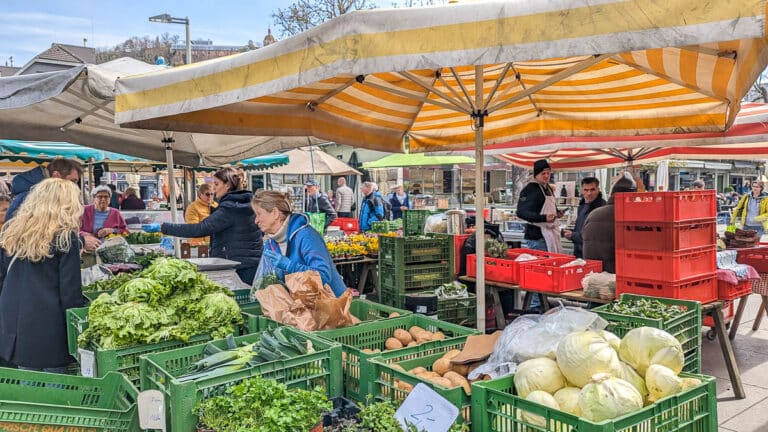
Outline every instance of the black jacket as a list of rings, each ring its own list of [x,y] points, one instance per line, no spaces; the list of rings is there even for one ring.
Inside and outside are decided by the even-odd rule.
[[[222,197],[218,207],[212,210],[210,216],[197,224],[175,224],[165,223],[161,225],[162,233],[174,236],[192,238],[210,236],[210,256],[223,258],[240,262],[237,268],[238,273],[245,283],[251,283],[259,263],[262,249],[262,233],[255,223],[255,217],[251,204],[252,192],[245,190],[231,191]]]
[[[606,205],[596,209],[588,215],[582,228],[581,235],[583,242],[583,259],[601,260],[603,264],[603,271],[611,273],[615,273],[615,227],[614,204],[613,196],[611,196]]]
[[[588,215],[594,210],[607,204],[600,191],[597,198],[590,203],[586,203],[583,197],[580,201],[576,220],[571,239],[574,245],[574,255],[578,258],[583,258],[583,248],[582,229]]]
[[[326,229],[335,218],[336,220],[337,214],[327,195],[323,193],[319,193],[317,197],[311,197],[307,196],[305,202],[305,212],[324,213],[326,214],[325,223]]]
[[[518,217],[530,223],[526,224],[524,238],[528,240],[541,240],[543,237],[540,227],[530,224],[533,223],[546,222],[546,216],[540,213],[544,205],[545,200],[545,196],[553,196],[550,186],[544,186],[534,181],[527,184],[522,190],[520,194],[517,206],[516,213]]]
[[[80,246],[78,234],[73,233],[71,238],[72,246],[69,251],[54,251],[52,257],[36,263],[23,259],[16,259],[9,268],[12,259],[3,251],[0,255],[0,357],[18,366],[37,368],[49,368],[66,366],[73,360],[68,353],[66,322],[65,313],[66,309],[85,306],[85,300],[82,295],[80,273]]]

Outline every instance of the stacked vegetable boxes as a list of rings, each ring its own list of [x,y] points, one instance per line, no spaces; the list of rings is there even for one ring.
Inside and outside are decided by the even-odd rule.
[[[511,284],[518,284],[522,278],[522,274],[529,265],[537,263],[543,263],[555,258],[569,258],[573,259],[573,256],[524,248],[515,248],[513,249],[508,249],[506,258],[485,257],[485,279],[488,281],[499,282]],[[467,254],[467,276],[472,277],[476,277],[476,268],[477,258],[475,254]],[[515,261],[522,254],[531,255],[539,258],[537,259],[522,261]]]
[[[137,390],[123,375],[116,373],[108,373],[102,378],[93,378],[0,368],[0,430],[15,431],[88,431],[131,432],[139,430],[136,406]]]
[[[379,280],[379,299],[381,303],[398,308],[404,308],[404,295],[408,292],[417,292],[435,288],[445,283],[451,282],[453,278],[449,262],[451,245],[447,237],[399,237],[381,236],[380,240],[378,276]]]
[[[222,395],[228,387],[256,375],[286,384],[290,388],[312,389],[318,386],[325,389],[329,398],[342,395],[342,349],[339,344],[289,327],[284,327],[284,332],[291,339],[296,339],[301,343],[311,342],[314,351],[288,358],[260,363],[237,370],[213,376],[197,378],[193,380],[179,381],[178,378],[188,372],[193,364],[210,354],[206,349],[212,346],[220,350],[225,350],[227,346],[226,340],[217,340],[207,344],[200,344],[175,350],[144,355],[141,359],[141,386],[143,390],[156,389],[164,393],[166,405],[166,416],[172,432],[182,432],[193,431],[197,422],[197,417],[193,412],[194,407],[201,401],[214,396]],[[262,339],[262,332],[235,338],[235,345],[258,342]]]
[[[433,353],[462,346],[468,335],[476,334],[477,330],[471,329],[450,323],[429,318],[417,314],[408,316],[359,324],[355,326],[315,332],[313,334],[342,344],[344,352],[344,370],[345,396],[359,402],[365,402],[366,395],[370,393],[372,384],[376,377],[371,365],[371,359],[381,355],[381,351],[388,348],[386,344],[387,340],[394,337],[395,331],[399,329],[407,330],[414,326],[418,326],[430,332],[442,332],[445,338],[441,340],[426,341],[414,346],[391,349],[387,351],[387,355],[397,355],[404,359],[423,357]]]
[[[680,377],[692,377],[701,380],[702,384],[666,398],[618,418],[597,423],[526,400],[516,395],[513,381],[514,377],[510,375],[492,380],[473,383],[471,400],[472,428],[476,431],[534,431],[629,432],[663,431],[668,432],[699,431],[718,431],[716,389],[716,381],[713,377],[683,373]]]
[[[428,210],[405,210],[403,213],[403,227],[404,235],[408,236],[421,235],[425,234],[425,226],[427,218],[434,212]]]
[[[705,303],[717,300],[716,255],[716,198],[713,190],[699,191],[636,193],[622,193],[615,196],[616,294],[628,293],[699,301]]]
[[[682,345],[684,356],[683,372],[700,373],[701,369],[701,306],[699,302],[684,300],[641,296],[630,294],[622,294],[618,302],[593,308],[592,311],[596,313],[610,323],[607,329],[621,338],[632,329],[640,327],[653,327],[663,330],[676,337]]]

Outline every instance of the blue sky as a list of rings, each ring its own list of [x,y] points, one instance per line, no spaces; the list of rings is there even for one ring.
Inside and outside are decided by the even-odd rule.
[[[82,45],[83,38],[87,38],[87,46],[99,48],[113,46],[133,36],[156,36],[164,33],[175,34],[184,39],[184,25],[153,23],[148,21],[149,16],[168,13],[175,17],[190,17],[191,39],[211,39],[214,44],[229,45],[245,45],[249,39],[260,44],[272,23],[272,12],[293,4],[293,0],[267,0],[191,1],[103,0],[99,1],[87,0],[3,0],[0,14],[0,66],[5,65],[12,55],[14,66],[23,66],[36,55],[50,47],[53,42]],[[381,6],[391,6],[392,0],[375,1]]]

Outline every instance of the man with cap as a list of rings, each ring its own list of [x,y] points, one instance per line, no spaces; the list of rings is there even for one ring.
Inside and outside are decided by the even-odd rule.
[[[582,229],[583,253],[583,259],[601,260],[603,264],[603,270],[610,273],[615,273],[615,227],[614,204],[617,193],[636,192],[638,187],[630,174],[625,172],[612,187],[610,196],[606,205],[596,209],[589,214]]]
[[[313,179],[311,179],[305,182],[306,192],[304,207],[306,213],[325,213],[325,229],[329,226],[332,221],[336,219],[337,214],[327,195],[319,190],[319,185],[317,181]]]
[[[555,197],[549,183],[552,172],[550,166],[546,160],[542,159],[535,162],[533,168],[533,178],[522,190],[519,197],[516,213],[518,217],[528,222],[525,229],[524,238],[527,242],[527,247],[531,249],[561,253],[562,249],[559,226],[557,218],[563,214],[557,209],[555,203]]]

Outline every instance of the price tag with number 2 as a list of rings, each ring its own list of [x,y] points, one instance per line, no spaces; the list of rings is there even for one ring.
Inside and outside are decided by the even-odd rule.
[[[407,425],[415,426],[419,431],[432,432],[447,432],[453,424],[458,416],[459,412],[458,408],[426,385],[421,383],[416,385],[395,413],[395,417],[398,421],[403,429],[407,431]]]

